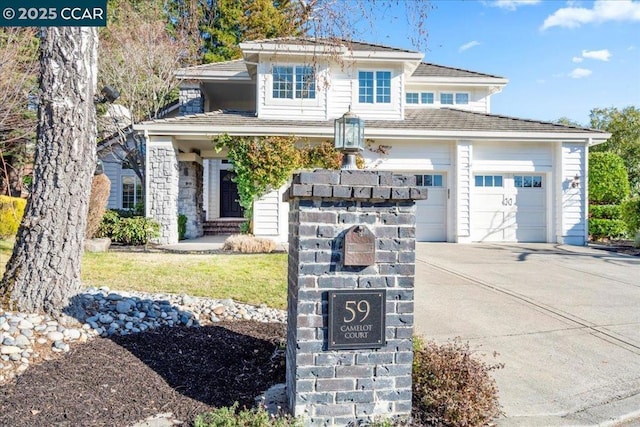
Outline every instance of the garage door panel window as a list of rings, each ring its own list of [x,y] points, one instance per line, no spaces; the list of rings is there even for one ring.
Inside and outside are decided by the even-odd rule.
[[[516,175],[514,178],[514,187],[519,188],[542,188],[542,176],[538,175],[534,175],[532,176],[528,175],[524,176],[520,176]]]
[[[416,175],[416,186],[433,187],[443,187],[443,175],[439,174],[426,174],[422,175]]]
[[[500,175],[475,175],[475,187],[503,187],[503,177]]]

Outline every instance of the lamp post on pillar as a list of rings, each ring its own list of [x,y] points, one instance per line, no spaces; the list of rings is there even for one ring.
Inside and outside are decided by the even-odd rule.
[[[341,168],[346,170],[357,169],[356,160],[355,155],[364,149],[364,121],[354,114],[349,107],[348,112],[334,122],[334,126],[335,148],[343,153],[343,160]]]

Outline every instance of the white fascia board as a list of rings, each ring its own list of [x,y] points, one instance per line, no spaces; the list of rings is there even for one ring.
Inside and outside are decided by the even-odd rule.
[[[328,55],[343,54],[349,51],[348,49],[342,46],[319,45],[313,44],[281,44],[265,42],[266,43],[254,42],[247,42],[239,45],[245,58],[252,54],[273,54],[292,53],[320,55]]]
[[[407,84],[432,84],[454,86],[484,86],[488,85],[497,86],[504,86],[508,84],[508,79],[503,78],[481,77],[411,77],[407,80]]]
[[[142,126],[136,127],[136,131],[144,131],[151,135],[170,135],[178,137],[185,136],[211,136],[223,134],[242,136],[270,136],[293,135],[304,137],[329,137],[333,138],[334,127],[319,127],[315,128],[303,127],[288,127],[283,132],[283,127],[258,127],[236,126],[194,126],[176,127],[175,124],[155,124],[151,126]]]
[[[365,59],[377,61],[417,61],[418,65],[422,60],[424,55],[422,53],[394,51],[380,50],[381,51],[374,50],[369,51],[357,51],[349,52],[347,55],[351,58],[360,60]]]
[[[612,134],[590,133],[534,132],[510,131],[506,132],[490,131],[435,130],[431,131],[418,129],[365,129],[365,136],[368,138],[382,137],[390,139],[440,139],[444,138],[451,139],[490,140],[524,140],[547,141],[580,141],[587,142],[592,141],[593,145],[606,141]]]
[[[249,75],[247,71],[241,72],[226,71],[222,71],[202,70],[204,71],[188,72],[176,72],[176,79],[190,80],[209,81],[216,80],[214,81],[229,80],[247,80],[247,81],[251,80]]]
[[[460,131],[450,130],[434,131],[415,129],[393,129],[365,128],[365,138],[383,138],[393,140],[427,140],[431,139],[476,140],[506,140],[529,141],[581,141],[593,145],[605,142],[612,134],[534,132]],[[152,135],[171,135],[178,136],[201,135],[207,136],[222,134],[252,136],[279,135],[294,135],[302,137],[328,137],[333,138],[334,128],[329,126],[307,127],[287,127],[285,131],[283,127],[263,126],[220,126],[216,127],[211,125],[178,127],[174,124],[157,123],[149,125],[137,125],[135,130],[143,130]]]

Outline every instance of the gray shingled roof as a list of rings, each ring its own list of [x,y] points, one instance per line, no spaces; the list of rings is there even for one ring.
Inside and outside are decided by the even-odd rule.
[[[325,46],[330,46],[343,45],[354,51],[390,51],[412,53],[420,53],[415,51],[387,46],[358,41],[351,41],[342,39],[322,38],[317,39],[298,37],[285,37],[279,38],[250,41],[246,43],[272,43],[285,45],[306,46],[304,45]]]
[[[502,79],[502,77],[457,68],[449,67],[423,62],[417,68],[412,75],[412,77],[485,77]]]
[[[243,72],[247,72],[246,64],[243,59],[238,59],[229,61],[212,63],[206,64],[183,68],[179,70],[180,73],[191,72],[217,71],[222,72],[235,72],[239,73]]]
[[[405,120],[366,120],[366,127],[374,129],[422,130],[431,131],[467,131],[490,132],[521,132],[544,133],[607,133],[597,130],[563,125],[547,122],[522,119],[499,115],[479,113],[448,108],[439,109],[409,109],[405,111]],[[211,126],[212,128],[239,127],[245,126],[249,129],[255,130],[264,127],[281,127],[286,132],[287,127],[306,128],[330,128],[333,132],[333,121],[287,120],[258,119],[253,112],[227,111],[214,111],[206,113],[144,122],[139,125],[143,127],[149,126],[173,124],[177,128]]]

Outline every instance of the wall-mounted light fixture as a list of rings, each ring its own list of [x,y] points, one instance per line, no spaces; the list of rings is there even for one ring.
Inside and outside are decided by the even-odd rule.
[[[106,102],[112,103],[117,100],[120,96],[119,91],[114,88],[110,86],[106,85],[100,92],[102,96],[96,95],[95,102],[96,104],[101,103],[108,103]]]
[[[357,169],[356,161],[355,157],[356,153],[364,149],[364,120],[360,119],[356,114],[352,113],[349,107],[349,111],[340,118],[335,120],[334,127],[335,148],[343,153],[343,161],[340,169]]]
[[[571,188],[580,188],[580,177],[577,173],[572,180],[571,183]]]

